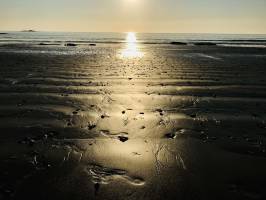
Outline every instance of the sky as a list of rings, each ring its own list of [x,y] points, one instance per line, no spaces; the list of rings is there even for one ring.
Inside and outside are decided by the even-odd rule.
[[[16,30],[33,29],[41,31],[60,31],[83,32],[146,32],[175,33],[246,33],[254,34],[255,33],[266,34],[266,0],[0,0],[0,30],[11,31]]]

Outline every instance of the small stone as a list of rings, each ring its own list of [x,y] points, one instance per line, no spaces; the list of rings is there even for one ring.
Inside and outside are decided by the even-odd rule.
[[[32,146],[37,142],[33,139],[30,139],[28,142],[30,146]]]
[[[70,47],[78,46],[76,44],[72,43],[66,43],[65,46],[72,46]]]
[[[156,111],[160,113],[164,111],[161,109],[156,109]]]
[[[97,127],[95,126],[97,125],[93,124],[88,126],[89,130],[91,130]]]
[[[118,139],[122,142],[126,142],[128,139],[128,137],[122,136],[118,136]]]
[[[167,138],[174,139],[176,138],[176,134],[174,133],[169,133],[165,134],[166,139]]]

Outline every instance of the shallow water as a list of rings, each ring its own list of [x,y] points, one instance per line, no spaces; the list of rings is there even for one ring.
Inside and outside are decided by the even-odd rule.
[[[105,44],[109,43],[113,44],[126,43],[127,33],[107,33],[67,32],[6,32],[6,34],[0,34],[0,43],[4,44],[6,43],[11,44],[22,43],[27,43],[36,44],[40,43],[54,45],[60,44],[68,42],[80,44],[98,43]],[[266,44],[266,34],[218,34],[196,33],[198,34],[192,33],[135,33],[137,38],[136,43],[153,44],[168,44],[172,42],[186,42],[190,43],[201,42],[213,42],[218,44],[229,45],[236,45],[245,47],[248,46],[260,46],[265,48]]]
[[[170,199],[265,199],[266,157],[265,145],[266,127],[266,67],[266,50],[261,48],[240,48],[213,46],[176,46],[165,44],[139,44],[128,50],[128,44],[99,44],[95,46],[81,45],[74,47],[66,47],[62,45],[42,46],[35,44],[5,44],[0,47],[0,144],[0,199]],[[125,50],[140,52],[136,53],[122,54]]]

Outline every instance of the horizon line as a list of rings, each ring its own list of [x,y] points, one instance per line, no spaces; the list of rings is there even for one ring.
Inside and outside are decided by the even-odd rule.
[[[42,32],[59,33],[128,33],[130,32],[144,34],[213,34],[230,35],[266,35],[266,33],[232,33],[228,32],[224,33],[210,32],[147,32],[129,31],[123,31],[119,32],[113,31],[69,31],[47,30],[42,30],[28,29],[24,29],[22,30],[0,30],[0,32],[21,32],[29,30],[33,30],[35,31],[31,33]]]

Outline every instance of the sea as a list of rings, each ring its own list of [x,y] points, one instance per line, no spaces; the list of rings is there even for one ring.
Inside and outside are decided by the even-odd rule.
[[[210,42],[214,43],[218,45],[228,46],[251,47],[259,47],[266,48],[266,34],[210,34],[180,33],[135,33],[137,39],[136,42],[146,44],[170,44],[173,42],[184,42],[192,44],[196,42]],[[109,33],[87,32],[3,32],[6,34],[0,34],[0,44],[7,43],[61,43],[70,42],[79,44],[94,43],[125,43],[128,33]]]

